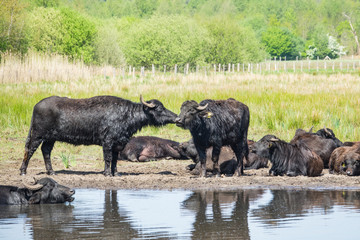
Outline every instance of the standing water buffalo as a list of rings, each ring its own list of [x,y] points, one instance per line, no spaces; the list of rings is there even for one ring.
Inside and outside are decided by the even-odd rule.
[[[299,175],[310,176],[319,176],[323,169],[323,162],[319,156],[304,145],[292,144],[287,143],[279,139],[272,135],[266,135],[261,139],[257,142],[252,145],[250,151],[270,160],[272,164],[269,174],[278,175],[283,176],[281,175],[295,176]]]
[[[329,172],[332,173],[345,174],[349,176],[356,176],[360,175],[360,142],[346,142],[343,147],[338,147],[340,148],[335,149],[331,155],[329,163]]]
[[[75,199],[71,196],[75,194],[75,191],[65,186],[59,184],[51,178],[43,178],[31,185],[24,183],[25,188],[20,188],[13,186],[6,186],[0,185],[0,205],[9,205],[32,204],[57,203],[71,202]]]
[[[180,149],[178,142],[166,139],[150,136],[137,136],[139,137],[134,137],[130,139],[130,140],[126,145],[124,149],[120,152],[119,157],[120,160],[129,160],[135,162],[139,161],[140,162],[146,162],[152,160],[164,158],[181,159],[188,159],[184,152]]]
[[[338,147],[342,146],[342,142],[336,138],[332,130],[328,128],[319,129],[316,133],[312,133],[312,129],[308,132],[301,129],[297,130],[294,137],[290,142],[292,144],[301,144],[306,145],[309,149],[313,151],[320,156],[324,163],[324,168],[328,168],[329,160],[332,152]]]
[[[197,151],[199,155],[199,159],[201,166],[200,176],[202,177],[206,176],[206,149],[212,146],[213,175],[214,174],[219,177],[220,173],[219,163],[218,163],[221,147],[225,145],[229,145],[235,153],[237,160],[237,166],[234,175],[239,176],[243,174],[243,157],[248,157],[248,153],[247,136],[250,116],[248,107],[244,104],[231,98],[227,100],[204,100],[199,104],[195,101],[186,101],[182,104],[180,114],[176,121],[177,126],[190,130]]]
[[[42,142],[41,148],[45,163],[46,169],[48,174],[54,174],[51,163],[50,157],[55,141],[61,141],[76,145],[102,145],[105,164],[104,173],[105,176],[115,175],[118,156],[119,151],[121,151],[134,133],[141,130],[145,126],[160,126],[174,122],[177,115],[165,108],[161,102],[155,99],[145,102],[141,95],[140,98],[141,103],[136,103],[114,96],[98,96],[86,99],[71,99],[64,97],[53,96],[42,100],[34,106],[29,133],[26,141],[24,159],[20,169],[21,175],[25,175],[29,161],[33,154]]]

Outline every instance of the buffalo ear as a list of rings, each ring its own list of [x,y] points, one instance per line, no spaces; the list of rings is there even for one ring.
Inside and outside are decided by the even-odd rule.
[[[200,113],[202,117],[207,118],[211,118],[214,114],[211,112],[207,112],[209,111],[205,112],[202,112]]]

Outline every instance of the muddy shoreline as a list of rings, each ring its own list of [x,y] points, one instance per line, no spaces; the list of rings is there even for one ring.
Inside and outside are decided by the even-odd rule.
[[[59,183],[74,188],[119,189],[150,189],[173,190],[177,189],[188,190],[230,190],[256,188],[285,189],[285,188],[302,189],[311,189],[360,190],[360,177],[350,177],[342,175],[337,175],[329,174],[328,169],[323,170],[322,176],[317,177],[308,177],[300,176],[296,177],[278,176],[268,176],[269,167],[256,170],[245,170],[245,176],[237,177],[230,176],[199,178],[191,174],[185,167],[193,162],[190,160],[164,160],[142,163],[122,161],[118,161],[118,170],[121,176],[109,177],[102,176],[103,164],[102,159],[94,159],[92,160],[78,160],[75,166],[66,169],[61,161],[53,161],[53,165],[56,175],[50,176]],[[42,159],[35,158],[30,161],[26,176],[20,176],[19,168],[21,164],[21,159],[2,161],[0,167],[0,185],[13,185],[21,187],[23,179],[27,181],[33,178],[49,177],[45,172],[45,167]]]

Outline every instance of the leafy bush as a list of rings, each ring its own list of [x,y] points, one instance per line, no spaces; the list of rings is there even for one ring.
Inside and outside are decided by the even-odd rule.
[[[88,63],[93,60],[94,50],[93,46],[96,32],[95,25],[90,21],[76,12],[65,8],[60,10],[51,8],[45,8],[42,7],[32,10],[29,21],[31,24],[32,39],[31,37],[32,45],[36,50],[45,52],[54,53],[54,52],[66,55],[76,59],[82,59]]]
[[[114,25],[108,21],[98,26],[98,29],[96,37],[94,46],[95,50],[94,56],[96,63],[101,64],[106,64],[114,66],[119,66],[125,64],[125,59],[123,54],[118,43],[119,39],[119,34]]]
[[[148,67],[153,64],[158,65],[173,65],[177,64],[182,65],[188,63],[192,65],[203,63],[205,58],[203,54],[208,44],[208,36],[205,30],[197,25],[195,21],[182,16],[154,16],[149,19],[145,19],[135,22],[128,28],[122,29],[121,44],[121,48],[126,58],[128,64],[135,66],[143,66]]]
[[[300,49],[303,49],[303,44],[301,39],[297,37],[293,34],[286,28],[274,26],[269,28],[263,33],[262,37],[262,41],[265,46],[267,52],[273,57],[285,57],[288,59],[295,59],[300,53]]]
[[[263,51],[259,42],[256,38],[254,31],[252,29],[243,27],[236,21],[229,18],[220,16],[212,19],[204,24],[210,36],[210,43],[207,49],[206,63],[218,63],[222,64],[246,62],[254,62],[262,60],[265,56],[265,52]]]

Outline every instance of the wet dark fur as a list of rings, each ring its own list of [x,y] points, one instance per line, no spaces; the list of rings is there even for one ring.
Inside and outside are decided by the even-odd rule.
[[[343,144],[347,146],[345,146],[335,149],[331,155],[329,165],[329,172],[332,173],[345,174],[349,176],[359,176],[360,174],[360,142],[354,142],[352,143],[348,142]]]
[[[306,145],[310,149],[320,156],[323,161],[325,168],[328,168],[329,162],[330,157],[332,152],[338,147],[342,146],[342,142],[334,136],[335,135],[331,129],[327,128],[325,132],[325,128],[319,130],[315,133],[310,132],[312,131],[307,132],[301,129],[298,129],[294,137],[289,143],[294,144]]]
[[[69,188],[59,184],[51,178],[42,178],[35,183],[45,185],[39,190],[30,190],[26,188],[20,188],[13,186],[6,186],[0,185],[0,204],[10,205],[31,204],[57,203],[71,202],[75,199],[71,196],[76,192]]]
[[[120,152],[119,157],[120,160],[126,160],[144,162],[163,158],[180,159],[188,159],[184,152],[180,148],[178,142],[166,139],[150,136],[140,136],[136,137],[132,137],[123,150]]]
[[[31,157],[41,143],[43,144],[41,148],[44,158],[45,164],[48,174],[54,174],[51,164],[50,155],[55,141],[61,141],[76,145],[99,145],[103,147],[105,165],[104,172],[105,175],[114,175],[116,171],[116,164],[118,152],[122,150],[133,134],[140,130],[145,126],[159,126],[174,122],[176,115],[164,107],[160,101],[156,100],[151,100],[146,103],[156,104],[154,108],[150,108],[140,103],[136,103],[114,96],[98,96],[86,99],[71,99],[63,97],[53,96],[42,100],[34,106],[33,114],[29,132],[25,146],[25,151],[23,163],[20,169],[22,175],[26,174],[28,163]]]
[[[200,176],[206,176],[206,149],[212,146],[213,148],[212,157],[214,173],[218,176],[220,172],[218,160],[221,149],[222,146],[229,145],[235,153],[237,160],[237,165],[235,175],[243,175],[243,157],[248,157],[247,136],[250,116],[248,107],[242,103],[233,99],[223,100],[208,100],[201,101],[199,105],[194,101],[185,101],[182,105],[179,117],[176,121],[177,125],[186,129],[189,129],[194,141],[195,146],[199,156],[199,160],[201,164],[201,172]],[[208,104],[207,108],[203,110],[197,110],[198,105],[204,106]]]
[[[252,145],[250,151],[270,160],[272,164],[269,174],[276,175],[274,176],[281,175],[296,176],[300,175],[307,176],[319,176],[323,169],[323,163],[320,157],[315,153],[305,146],[297,144],[290,144],[283,141],[279,139],[272,135],[267,135]],[[276,141],[271,140],[276,138]]]

